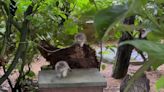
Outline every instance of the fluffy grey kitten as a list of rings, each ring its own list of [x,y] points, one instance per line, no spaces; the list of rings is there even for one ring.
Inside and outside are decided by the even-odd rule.
[[[79,44],[81,48],[82,47],[84,47],[82,46],[86,43],[87,39],[85,34],[83,33],[79,33],[74,36],[75,44]]]
[[[58,61],[55,66],[55,70],[57,74],[57,77],[60,78],[65,78],[68,74],[68,73],[71,69],[66,61]]]

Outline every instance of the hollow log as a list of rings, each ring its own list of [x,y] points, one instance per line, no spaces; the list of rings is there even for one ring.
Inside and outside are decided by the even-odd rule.
[[[50,62],[50,64],[53,68],[54,70],[55,65],[58,61],[63,60],[67,62],[69,66],[73,69],[82,68],[99,68],[99,64],[100,65],[96,57],[95,50],[90,47],[90,46],[86,44],[85,43],[83,47],[79,47],[81,46],[78,44],[73,44],[72,46],[65,48],[60,49],[60,48],[55,47],[51,45],[47,42],[45,41],[41,41],[41,42],[38,47],[39,50],[41,54],[46,60]],[[53,51],[51,52],[49,52],[45,50],[48,50]],[[53,52],[54,51],[57,50],[59,51]]]

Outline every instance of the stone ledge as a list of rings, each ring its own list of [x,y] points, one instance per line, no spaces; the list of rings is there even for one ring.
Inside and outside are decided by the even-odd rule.
[[[99,73],[98,69],[92,68],[90,69],[73,69],[66,78],[61,79],[57,78],[56,77],[56,72],[53,70],[43,70],[39,72],[39,88],[57,88],[64,87],[62,88],[71,87],[75,88],[78,87],[106,87],[107,83],[105,78]]]
[[[66,87],[65,89],[65,87],[59,88],[47,88],[39,89],[39,92],[103,92],[103,87],[99,87],[93,86],[95,87],[82,87],[70,88]]]

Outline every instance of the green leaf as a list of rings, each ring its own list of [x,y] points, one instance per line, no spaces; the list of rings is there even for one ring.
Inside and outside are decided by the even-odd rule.
[[[156,2],[160,4],[163,3],[164,3],[164,0],[155,0]]]
[[[158,80],[157,80],[156,84],[156,88],[158,91],[162,88],[164,88],[164,76],[163,76]]]
[[[142,8],[141,7],[145,5],[147,2],[147,0],[133,0],[129,7],[126,5],[122,6],[124,5],[118,5],[111,7],[109,7],[100,11],[96,14],[95,19],[94,18],[96,30],[98,34],[98,39],[107,40],[107,37],[109,32],[117,22],[124,18],[127,15],[134,15],[134,14],[139,12]]]
[[[67,19],[69,20],[66,20],[65,24],[64,22],[65,33],[71,35],[73,35],[77,33],[78,31],[78,25],[74,23],[75,22],[71,19]]]
[[[110,54],[110,52],[106,50],[107,51],[102,51],[102,54]],[[101,52],[100,53],[101,55]]]
[[[123,18],[125,13],[127,12],[128,8],[125,6],[119,5],[115,5],[117,6],[109,7],[100,11],[96,14],[95,19],[94,18],[96,30],[98,34],[98,38],[100,39],[104,37],[103,36],[105,35],[107,29],[110,30],[108,27],[112,28],[112,26]]]
[[[32,1],[28,0],[23,1],[25,0],[19,0],[17,3],[18,8],[17,11],[16,11],[18,16],[20,16],[20,13],[22,16],[23,13],[31,3],[31,2]]]
[[[91,4],[92,3],[95,3],[95,0],[89,0]]]
[[[149,56],[149,62],[150,60],[152,62],[152,66],[155,68],[157,68],[159,65],[164,64],[164,57],[163,59],[164,55],[164,52],[163,54],[164,50],[164,45],[159,43],[160,42],[156,42],[144,40],[135,40],[131,41],[127,41],[120,44],[120,45],[129,44],[130,44],[143,51],[147,52]]]
[[[147,35],[147,39],[153,41],[158,41],[158,43],[161,39],[161,37],[157,35],[156,35],[152,32]]]
[[[150,11],[146,10],[142,12],[144,13],[143,14],[147,16],[150,21],[151,19],[151,22],[158,28],[156,29],[162,30],[161,26],[160,26],[156,20],[156,19],[153,14],[150,13]]]
[[[105,64],[102,64],[101,67],[102,70],[105,70],[106,66]]]
[[[35,73],[32,71],[30,71],[26,76],[31,78],[35,76]]]

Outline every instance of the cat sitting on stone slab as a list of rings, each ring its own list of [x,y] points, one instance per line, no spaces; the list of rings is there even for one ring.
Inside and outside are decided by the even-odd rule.
[[[57,78],[65,78],[71,70],[71,69],[66,61],[58,61],[55,65],[55,69],[57,76]]]

